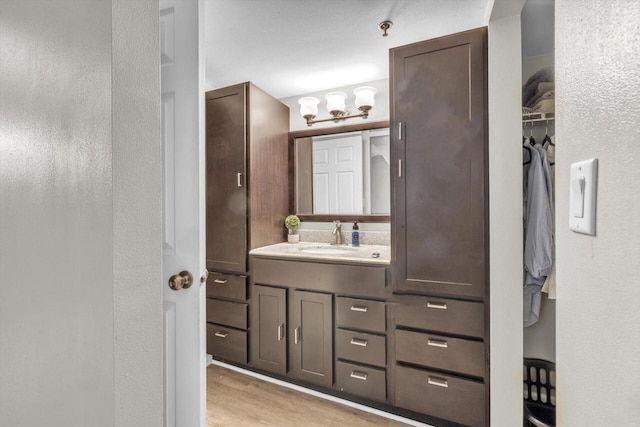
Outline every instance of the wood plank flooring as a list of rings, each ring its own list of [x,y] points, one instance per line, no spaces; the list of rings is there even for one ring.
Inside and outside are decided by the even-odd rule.
[[[208,427],[252,427],[256,426],[293,427],[308,427],[347,426],[352,427],[369,426],[406,427],[406,424],[388,419],[274,384],[215,365],[210,365],[207,369],[207,409]]]

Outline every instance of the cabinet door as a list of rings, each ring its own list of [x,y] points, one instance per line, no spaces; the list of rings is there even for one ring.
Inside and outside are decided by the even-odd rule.
[[[292,323],[290,336],[293,337],[293,360],[292,373],[295,378],[326,387],[331,387],[333,383],[333,346],[332,295],[312,292],[293,291],[292,297],[291,314]]]
[[[287,370],[286,357],[286,289],[263,286],[253,285],[251,289],[251,363],[253,367],[285,375]]]
[[[484,298],[487,273],[488,230],[487,101],[486,29],[477,29],[395,49],[390,52],[392,96],[393,174],[392,245],[394,252],[392,256],[394,291],[476,297]]]
[[[247,211],[246,176],[246,88],[244,84],[207,92],[206,97],[206,221],[207,269],[246,273],[247,247]]]

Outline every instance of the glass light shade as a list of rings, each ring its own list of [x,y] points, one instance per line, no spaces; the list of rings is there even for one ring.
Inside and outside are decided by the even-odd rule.
[[[345,102],[347,95],[343,92],[331,92],[324,95],[327,102],[327,109],[330,113],[333,111],[343,111],[347,108]]]
[[[300,114],[304,117],[308,115],[317,116],[318,112],[319,99],[314,97],[304,97],[298,100],[299,105],[300,103]]]
[[[354,90],[354,95],[356,96],[355,103],[356,107],[360,109],[360,108],[364,106],[369,108],[373,107],[375,102],[374,97],[377,91],[374,87],[368,86],[359,87]]]

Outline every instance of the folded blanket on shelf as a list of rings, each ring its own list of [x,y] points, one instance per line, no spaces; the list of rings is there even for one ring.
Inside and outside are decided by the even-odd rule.
[[[545,99],[541,100],[536,103],[533,108],[534,112],[543,113],[551,113],[555,112],[555,99],[551,98],[553,99]]]
[[[531,99],[535,96],[539,84],[545,82],[554,82],[554,72],[552,67],[548,67],[539,70],[531,76],[523,86],[523,91],[522,98],[523,106],[526,106]]]
[[[539,101],[546,99],[553,99],[555,96],[555,91],[551,90],[543,93],[536,93],[536,94],[529,102],[526,106],[527,107],[532,107],[536,105]]]

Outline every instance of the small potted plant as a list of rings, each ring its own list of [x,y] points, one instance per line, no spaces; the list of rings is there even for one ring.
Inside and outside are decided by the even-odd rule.
[[[285,220],[285,226],[288,230],[288,243],[299,243],[299,234],[297,233],[297,229],[300,224],[300,218],[296,215],[289,215]]]

